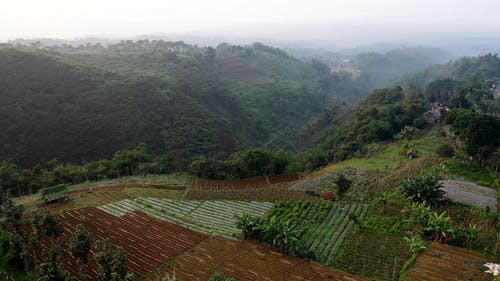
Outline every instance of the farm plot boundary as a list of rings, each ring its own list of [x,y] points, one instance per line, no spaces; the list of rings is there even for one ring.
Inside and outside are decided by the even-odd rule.
[[[282,254],[269,247],[247,240],[233,240],[220,237],[211,237],[198,244],[193,250],[184,253],[146,278],[145,281],[156,281],[167,275],[171,275],[174,270],[177,276],[184,281],[195,281],[207,280],[216,272],[220,272],[239,281],[268,280],[284,280],[293,281],[300,280],[304,281],[309,280],[363,281],[368,281],[366,279],[332,269],[314,262]]]
[[[459,248],[437,243],[432,243],[417,260],[407,277],[406,281],[417,281],[426,280],[431,281],[454,280],[492,281],[492,275],[484,272],[485,268],[483,265],[487,260],[484,256],[473,251]]]
[[[240,215],[244,210],[255,216],[262,216],[272,208],[273,204],[268,202],[223,201],[205,201],[183,200],[175,200],[151,198],[136,198],[132,199],[128,199],[98,207],[102,210],[117,216],[122,216],[134,211],[139,210],[153,217],[175,223],[194,230],[209,234],[213,234],[227,236],[240,232],[236,227],[236,215]]]
[[[202,233],[196,232],[175,224],[155,219],[141,212],[132,212],[122,217],[117,217],[93,207],[87,207],[81,209],[64,212],[60,215],[60,219],[64,226],[64,231],[62,235],[62,240],[69,241],[77,225],[82,224],[92,235],[95,240],[109,238],[114,245],[122,247],[126,253],[128,266],[139,278],[180,254],[191,249],[209,236]],[[92,248],[89,261],[86,267],[87,280],[97,280],[97,265],[92,257],[96,251]],[[73,275],[78,276],[80,265],[74,258],[68,255],[65,259],[66,266]]]

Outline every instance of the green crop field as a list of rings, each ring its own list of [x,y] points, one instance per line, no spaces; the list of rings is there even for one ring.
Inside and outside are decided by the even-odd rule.
[[[189,186],[189,181],[190,175],[187,173],[172,173],[174,174],[156,175],[130,176],[123,177],[114,179],[106,179],[99,181],[89,181],[67,187],[71,190],[76,190],[97,187],[118,185],[135,184],[155,184],[159,185],[180,186]]]
[[[272,208],[273,204],[268,202],[219,201],[199,201],[146,198],[139,197],[134,199],[128,199],[101,206],[100,209],[118,216],[122,216],[130,212],[138,210],[159,219],[182,225],[191,229],[205,233],[225,236],[229,236],[240,231],[234,226],[236,221],[235,216],[241,214],[244,210],[255,216],[262,216]]]
[[[334,261],[340,247],[345,239],[350,235],[355,219],[359,219],[365,215],[367,210],[367,205],[361,204],[336,204],[322,201],[316,202],[297,202],[287,201],[276,205],[266,216],[275,216],[281,221],[290,221],[302,228],[304,232],[302,239],[300,243],[304,248],[309,249],[314,253],[317,261],[329,265]]]

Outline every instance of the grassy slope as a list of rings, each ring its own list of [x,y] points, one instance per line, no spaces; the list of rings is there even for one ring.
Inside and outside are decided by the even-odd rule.
[[[351,273],[381,280],[397,280],[401,268],[411,256],[403,239],[409,229],[404,224],[400,212],[405,203],[403,199],[395,199],[388,205],[386,213],[380,203],[372,203],[371,207],[362,222],[363,228],[359,228],[344,243],[334,266],[339,269],[347,271]],[[439,145],[446,143],[447,139],[441,132],[440,128],[436,127],[413,140],[393,142],[388,144],[376,144],[372,146],[370,155],[364,158],[355,158],[333,164],[318,172],[319,175],[344,168],[354,168],[379,171],[387,176],[383,177],[391,180],[392,176],[400,176],[409,168],[418,170],[411,172],[420,173],[427,171],[438,163],[446,163],[446,168],[440,172],[444,178],[462,178],[493,187],[498,187],[498,177],[485,169],[473,165],[469,163],[463,163],[453,158],[445,159],[439,158],[435,151]],[[476,224],[483,229],[480,240],[474,248],[481,250],[488,245],[494,244],[495,234],[494,220],[492,216],[486,216],[474,208],[454,203],[451,203],[441,208],[450,212],[456,226],[467,227],[470,222]],[[359,197],[359,192],[364,193],[370,192],[365,185],[359,187],[353,186],[344,198],[349,201],[349,192]],[[404,156],[408,146],[416,149],[418,160],[409,159]],[[390,186],[379,190],[394,190],[399,184],[394,180]],[[426,166],[422,165],[416,161],[428,161],[433,165]],[[374,177],[375,185],[386,183],[383,178],[379,181]],[[378,195],[374,194],[365,198],[375,198]],[[377,193],[380,188],[376,188],[373,192]]]
[[[335,164],[340,167],[347,167],[367,169],[387,170],[397,168],[409,163],[414,160],[410,159],[405,156],[407,149],[406,147],[412,147],[416,152],[418,158],[432,157],[436,156],[435,151],[438,146],[444,143],[444,138],[440,135],[439,128],[435,128],[427,132],[422,133],[423,135],[413,140],[398,141],[384,145],[376,144],[372,145],[371,150],[376,152],[365,158],[355,158],[346,160]]]

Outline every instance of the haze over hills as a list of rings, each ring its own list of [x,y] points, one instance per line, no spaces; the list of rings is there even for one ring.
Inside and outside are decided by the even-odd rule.
[[[492,281],[500,269],[500,31],[499,0],[311,0],[223,0],[143,1],[119,0],[51,1],[25,0],[3,2],[0,11],[0,236],[0,280],[11,281],[325,281],[455,281],[459,280]]]
[[[68,45],[32,44],[21,48],[7,44],[0,50],[2,83],[7,86],[2,92],[2,123],[6,130],[1,147],[2,157],[27,166],[46,162],[54,158],[64,162],[81,162],[111,156],[115,151],[144,143],[157,155],[168,153],[185,159],[184,167],[198,155],[227,156],[233,152],[254,146],[292,151],[300,148],[295,141],[310,122],[332,107],[352,107],[373,89],[387,84],[408,73],[445,61],[447,56],[442,50],[429,48],[407,48],[394,50],[386,54],[367,53],[346,57],[322,57],[306,51],[296,53],[300,60],[279,49],[258,43],[245,46],[219,44],[216,48],[196,46],[178,42],[139,40],[135,41],[123,41],[106,47],[100,44]],[[62,43],[56,40],[49,42]]]

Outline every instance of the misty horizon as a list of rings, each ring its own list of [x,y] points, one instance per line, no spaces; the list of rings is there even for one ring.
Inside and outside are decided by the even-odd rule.
[[[305,3],[301,1],[253,1],[249,3],[229,1],[219,1],[215,3],[201,0],[192,0],[180,2],[141,1],[140,5],[130,1],[107,1],[103,3],[94,0],[71,3],[60,1],[41,2],[29,1],[22,3],[7,3],[0,13],[0,24],[5,27],[0,35],[0,41],[5,42],[21,38],[26,39],[52,38],[68,40],[91,38],[109,38],[117,40],[144,37],[161,37],[180,40],[198,37],[233,43],[247,43],[253,41],[262,41],[267,43],[275,41],[292,43],[307,46],[309,42],[312,47],[326,47],[352,48],[381,42],[414,45],[428,45],[440,47],[447,47],[455,45],[475,45],[496,46],[500,45],[500,21],[496,15],[500,8],[500,3],[488,0],[471,1],[400,1],[388,0],[373,2],[360,0],[347,2],[343,1],[312,1]]]

